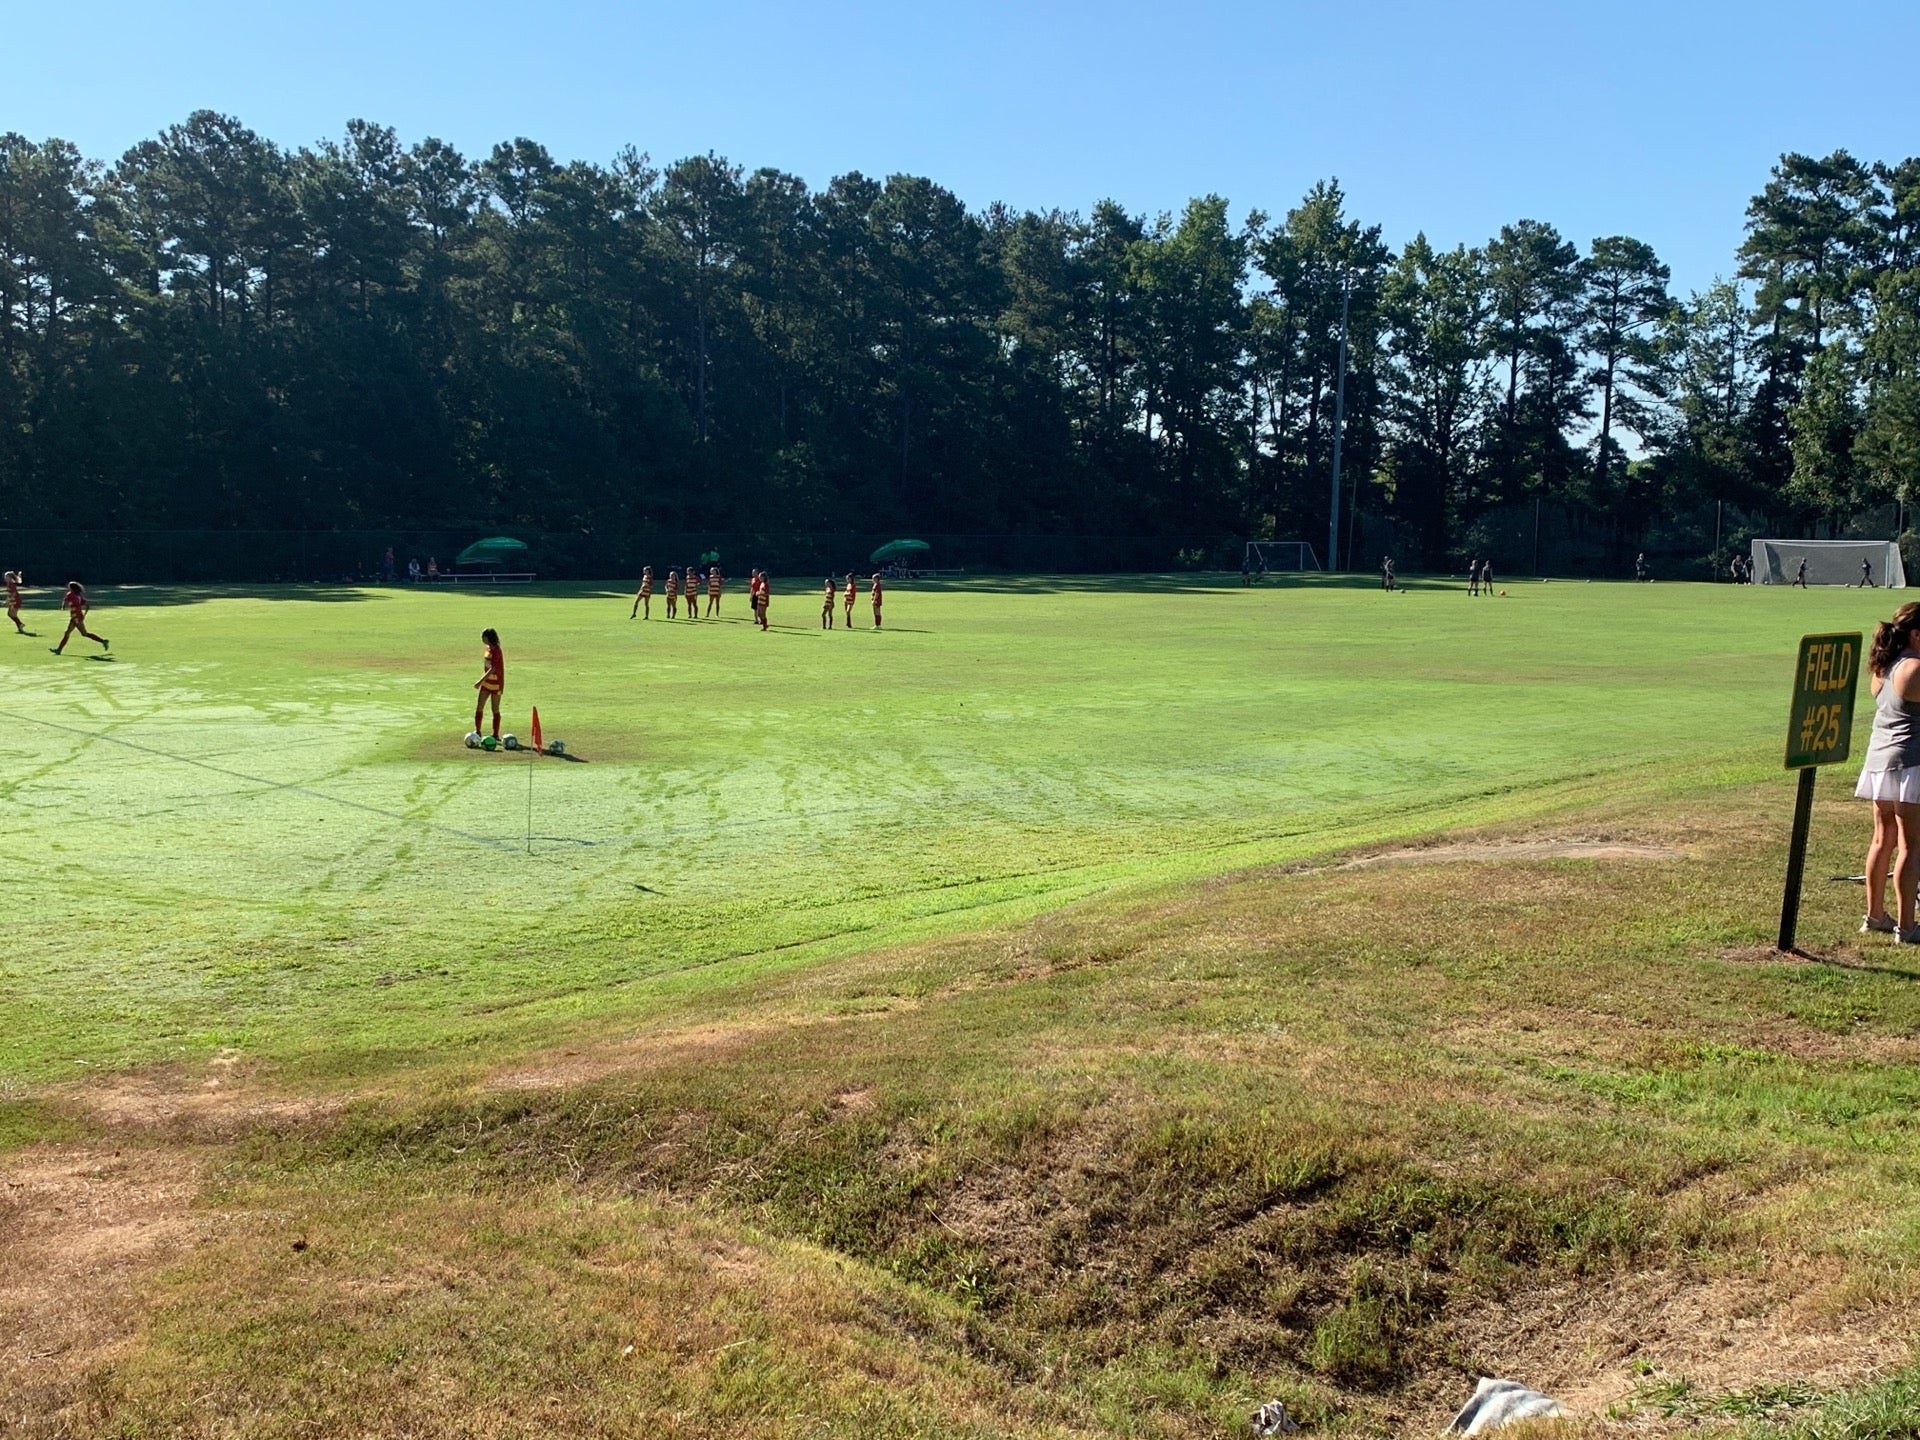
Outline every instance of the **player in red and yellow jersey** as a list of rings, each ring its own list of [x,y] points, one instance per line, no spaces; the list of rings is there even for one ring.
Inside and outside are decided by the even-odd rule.
[[[770,579],[766,571],[762,570],[757,573],[758,596],[756,614],[759,627],[765,632],[769,627],[770,589]]]
[[[881,573],[875,572],[871,578],[871,589],[870,594],[872,607],[874,628],[881,628],[883,586]]]
[[[700,609],[699,596],[701,582],[699,573],[690,565],[685,572],[684,586],[686,618],[694,619],[699,618]]]
[[[723,583],[721,571],[717,564],[711,564],[706,576],[707,600],[706,615],[716,617],[722,593]]]
[[[491,701],[492,735],[497,741],[500,735],[500,707],[504,684],[504,658],[497,630],[486,628],[481,637],[485,646],[483,675],[475,683],[477,695],[473,727],[476,732],[480,729],[483,713]]]
[[[62,602],[69,616],[66,630],[57,646],[51,648],[51,653],[61,654],[67,641],[76,630],[84,637],[102,645],[103,651],[111,648],[106,639],[87,630],[85,621],[90,605],[80,582],[74,581],[69,583]]]
[[[667,618],[677,618],[679,588],[679,572],[670,567],[667,572],[664,590]]]
[[[20,572],[8,570],[3,574],[6,593],[6,615],[15,625],[18,634],[30,635],[20,618],[22,602],[21,587],[23,580]]]
[[[858,597],[858,586],[854,572],[847,572],[845,579],[844,604],[845,605],[844,622],[846,628],[852,629],[852,613]]]
[[[643,570],[630,619],[641,612],[644,607],[646,613],[641,617],[650,619],[650,600],[653,588],[653,568],[647,565]]]
[[[821,617],[822,628],[832,629],[834,624],[834,612],[838,598],[838,588],[833,576],[827,576],[824,583],[822,616]]]

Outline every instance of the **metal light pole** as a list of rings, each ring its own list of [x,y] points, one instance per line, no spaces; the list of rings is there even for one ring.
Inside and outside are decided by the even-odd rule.
[[[1338,543],[1342,445],[1344,414],[1344,394],[1348,357],[1348,334],[1351,276],[1350,272],[1342,276],[1342,308],[1332,452],[1330,512],[1327,569],[1331,571],[1339,567]]]

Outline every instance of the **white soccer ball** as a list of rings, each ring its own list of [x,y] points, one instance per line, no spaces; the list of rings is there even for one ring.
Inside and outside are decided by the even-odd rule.
[[[547,753],[554,755],[560,755],[565,753],[565,745],[563,741],[556,738],[548,743],[547,748]]]
[[[512,734],[508,734],[503,737],[502,742],[503,747],[509,750],[516,750],[520,747],[516,736]]]
[[[470,732],[464,738],[464,743],[467,748],[479,748],[481,741],[481,736],[476,732]]]

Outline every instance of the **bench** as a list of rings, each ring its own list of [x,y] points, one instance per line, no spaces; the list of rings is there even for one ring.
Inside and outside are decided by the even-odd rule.
[[[449,584],[474,583],[531,583],[536,577],[535,572],[443,572],[433,577],[421,576],[421,583],[445,583]]]

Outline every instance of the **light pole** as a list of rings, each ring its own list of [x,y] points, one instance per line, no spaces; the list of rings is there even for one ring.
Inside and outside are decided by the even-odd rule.
[[[1331,572],[1339,567],[1338,545],[1342,447],[1344,412],[1344,394],[1348,357],[1348,336],[1351,271],[1342,274],[1342,307],[1332,451],[1330,511],[1327,569]]]

